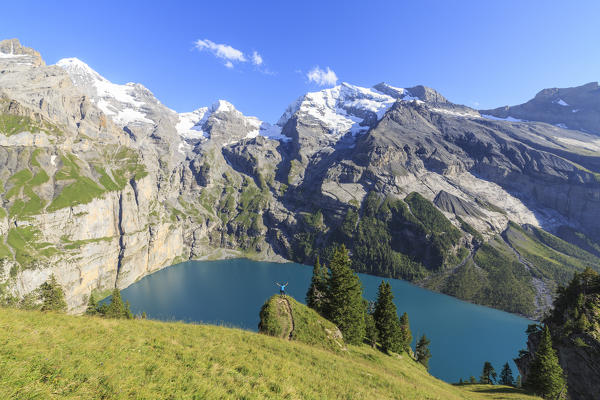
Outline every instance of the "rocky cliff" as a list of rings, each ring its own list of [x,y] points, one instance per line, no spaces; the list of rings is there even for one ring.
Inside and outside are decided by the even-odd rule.
[[[528,121],[541,121],[567,129],[578,130],[600,136],[600,88],[597,82],[591,82],[582,86],[569,88],[552,88],[541,90],[532,100],[520,105],[502,107],[490,110],[482,110],[480,113],[500,118],[518,119]]]
[[[567,378],[568,390],[571,399],[596,400],[600,391],[600,276],[590,269],[576,275],[567,287],[561,288],[552,311],[543,321],[550,329],[552,335],[553,343],[558,355],[560,364]],[[529,333],[526,351],[521,351],[520,357],[515,361],[526,384],[528,375],[530,363],[535,357],[541,338],[541,332],[538,327],[532,326]]]
[[[66,290],[70,311],[81,312],[91,292],[126,286],[147,274],[181,260],[237,256],[311,263],[318,254],[325,260],[332,247],[343,242],[353,251],[356,270],[411,280],[461,298],[528,315],[540,315],[549,305],[548,299],[557,283],[566,283],[574,271],[598,265],[596,256],[547,232],[594,245],[600,238],[596,221],[600,214],[600,151],[592,135],[539,122],[517,122],[482,116],[478,111],[452,103],[432,89],[421,86],[404,89],[384,84],[363,88],[347,84],[304,95],[290,105],[275,125],[244,115],[224,100],[188,113],[178,113],[166,107],[142,84],[113,84],[80,60],[67,58],[47,67],[38,53],[13,40],[0,42],[0,143],[2,296],[18,301],[40,285],[53,272]],[[508,292],[497,291],[498,282],[513,282],[505,285]],[[505,298],[519,298],[518,304],[506,304]]]

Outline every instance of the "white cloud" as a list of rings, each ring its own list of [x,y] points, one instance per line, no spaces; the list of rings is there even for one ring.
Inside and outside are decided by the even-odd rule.
[[[202,40],[198,39],[195,43],[195,47],[200,51],[207,50],[217,57],[228,61],[224,64],[228,68],[233,68],[233,61],[240,62],[246,62],[247,60],[243,52],[230,46],[226,44],[219,44],[215,43],[208,39]]]
[[[336,84],[338,78],[334,71],[327,67],[325,71],[318,66],[316,66],[306,74],[309,82],[313,82],[320,86],[332,86]]]
[[[267,75],[275,75],[276,73],[265,67],[263,56],[256,51],[247,54],[227,44],[219,44],[207,39],[198,39],[194,44],[196,49],[199,51],[207,51],[211,53],[216,57],[224,61],[224,66],[229,69],[233,69],[237,63],[251,63],[256,66],[255,70]]]
[[[258,52],[254,51],[252,55],[252,61],[254,65],[260,65],[263,63],[263,59],[261,55]]]

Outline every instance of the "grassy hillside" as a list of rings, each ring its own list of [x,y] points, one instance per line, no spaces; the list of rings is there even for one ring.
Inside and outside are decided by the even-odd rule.
[[[414,399],[533,399],[507,387],[478,385],[455,387],[433,378],[422,367],[405,356],[401,358],[388,356],[366,346],[357,347],[349,346],[347,352],[337,353],[305,344],[240,330],[208,325],[196,325],[140,320],[114,320],[9,309],[0,309],[0,399],[40,399],[67,398],[104,399],[212,399],[219,398],[258,399],[278,398],[299,399],[382,399],[391,398]]]
[[[341,333],[334,324],[321,316],[315,311],[305,305],[298,302],[290,296],[283,298],[278,295],[273,295],[263,306],[260,313],[260,320],[259,332],[285,339],[293,340],[327,349],[336,352],[345,351],[345,345]]]

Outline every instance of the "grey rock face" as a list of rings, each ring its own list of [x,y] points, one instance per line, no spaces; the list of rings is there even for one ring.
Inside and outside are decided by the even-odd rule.
[[[561,338],[553,338],[554,342],[554,347],[557,353],[561,367],[566,373],[569,398],[587,400],[596,400],[598,392],[600,394],[600,358],[597,357],[600,352],[600,342],[596,333],[593,332],[584,334],[580,333]],[[530,370],[530,364],[533,360],[540,344],[541,334],[538,332],[528,336],[527,347],[527,353],[514,360],[525,383]],[[575,343],[576,339],[585,345],[578,347]]]
[[[476,205],[459,198],[447,192],[442,190],[437,195],[434,200],[434,204],[439,208],[444,211],[460,216],[483,217],[483,215],[478,209]]]
[[[501,118],[510,117],[530,121],[540,121],[570,129],[583,131],[600,136],[600,88],[597,82],[592,82],[581,86],[568,88],[554,88],[541,90],[532,100],[520,105],[502,107],[490,110],[481,110],[481,114],[487,114]]]

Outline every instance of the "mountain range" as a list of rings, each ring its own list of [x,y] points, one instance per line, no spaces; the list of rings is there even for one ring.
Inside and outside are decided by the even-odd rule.
[[[91,294],[124,287],[161,268],[186,260],[237,257],[313,263],[317,257],[326,262],[333,246],[344,244],[351,250],[354,270],[405,280],[473,302],[536,318],[549,309],[556,286],[566,284],[574,272],[600,266],[600,91],[597,82],[567,89],[544,89],[526,104],[483,111],[452,103],[433,89],[423,86],[397,88],[382,82],[368,89],[346,83],[304,95],[290,104],[274,125],[243,114],[224,99],[191,112],[179,113],[164,106],[143,84],[113,84],[76,57],[47,66],[38,52],[13,39],[0,42],[0,292],[6,302],[26,298],[53,273],[65,290],[70,312],[82,312]]]

